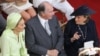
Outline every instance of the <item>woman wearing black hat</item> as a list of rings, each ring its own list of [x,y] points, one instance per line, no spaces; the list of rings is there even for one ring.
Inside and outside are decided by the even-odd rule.
[[[90,9],[86,6],[82,6],[80,7],[74,11],[71,15],[76,17],[75,18],[69,21],[66,26],[64,32],[64,39],[65,37],[64,46],[65,50],[68,56],[78,56],[79,52],[79,49],[83,47],[84,47],[84,43],[88,41],[92,41],[90,40],[94,41],[93,45],[95,46],[93,47],[98,47],[98,38],[96,29],[94,21],[90,18],[90,15],[94,13],[94,11]]]

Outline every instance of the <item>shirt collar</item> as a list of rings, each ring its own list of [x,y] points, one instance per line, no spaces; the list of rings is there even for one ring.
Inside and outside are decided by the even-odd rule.
[[[38,19],[39,17],[40,22],[44,28],[45,21],[46,22],[49,20],[46,20],[43,18],[38,14]]]

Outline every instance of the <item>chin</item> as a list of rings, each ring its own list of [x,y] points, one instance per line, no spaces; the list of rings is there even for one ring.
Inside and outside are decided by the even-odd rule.
[[[24,31],[22,30],[18,31],[20,32]]]
[[[77,23],[75,24],[79,24],[81,23]]]
[[[51,19],[52,19],[52,17],[48,18]]]

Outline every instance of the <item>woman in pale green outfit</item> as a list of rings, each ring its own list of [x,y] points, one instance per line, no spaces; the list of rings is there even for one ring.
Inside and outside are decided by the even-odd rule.
[[[7,24],[6,28],[3,33],[1,37],[1,52],[2,56],[29,56],[27,53],[26,46],[25,48],[24,36],[23,32],[25,27],[24,21],[19,13],[10,13],[12,14],[8,15],[7,20]]]

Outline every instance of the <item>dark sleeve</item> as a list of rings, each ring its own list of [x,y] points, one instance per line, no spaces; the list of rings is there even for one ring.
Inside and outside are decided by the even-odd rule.
[[[63,33],[59,24],[57,19],[57,17],[55,21],[56,23],[56,28],[58,40],[56,47],[57,50],[60,51],[61,51],[63,47],[64,41]]]
[[[65,25],[64,36],[64,46],[66,46],[70,47],[71,45],[72,44],[70,38],[71,40],[72,35],[70,33],[72,29],[71,28],[73,25],[71,21],[67,21],[69,22]]]
[[[6,21],[2,15],[0,13],[0,37],[2,33],[6,26]]]
[[[97,32],[96,27],[96,25],[94,21],[93,20],[89,21],[92,23],[89,23],[93,25],[91,28],[92,33],[93,31],[94,42],[94,46],[97,47],[99,46],[99,41]]]
[[[36,41],[35,38],[34,31],[31,26],[30,24],[26,24],[25,33],[25,38],[26,46],[28,50],[29,51],[33,53],[41,55],[45,55],[47,53],[47,49],[39,45],[37,45],[35,41]]]

